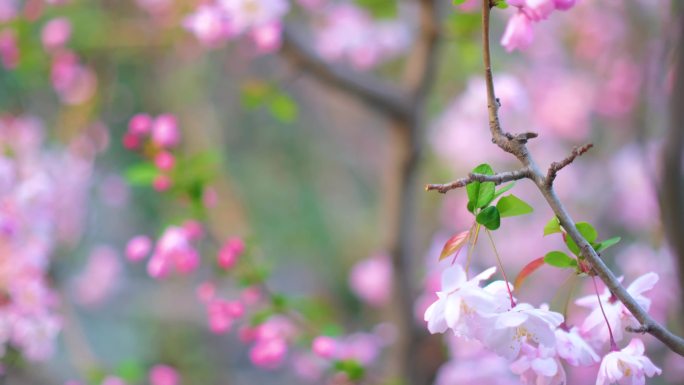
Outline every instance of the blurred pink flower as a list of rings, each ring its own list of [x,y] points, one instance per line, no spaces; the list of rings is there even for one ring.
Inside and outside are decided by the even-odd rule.
[[[0,64],[7,69],[14,69],[19,63],[19,50],[16,35],[13,30],[7,29],[0,32]]]
[[[153,121],[152,117],[148,114],[140,113],[133,116],[129,121],[128,128],[128,132],[134,135],[140,136],[149,134],[151,132]]]
[[[182,227],[172,226],[167,228],[157,242],[154,252],[148,263],[148,273],[154,278],[164,278],[174,270],[182,274],[186,274],[195,270],[199,264],[199,254],[192,244],[188,234]]]
[[[121,278],[121,263],[115,250],[107,246],[98,246],[92,251],[85,268],[74,280],[75,300],[82,305],[87,306],[92,306],[100,304],[110,296],[120,283]]]
[[[349,278],[349,285],[353,292],[362,300],[372,306],[383,306],[389,301],[392,292],[393,278],[393,272],[391,262],[389,257],[385,255],[378,255],[356,263],[352,268]]]
[[[218,254],[218,263],[220,267],[227,270],[232,268],[237,263],[238,259],[245,249],[244,241],[240,238],[236,237],[232,237],[227,240],[222,246]]]
[[[173,168],[174,164],[175,164],[175,160],[174,156],[170,153],[165,151],[162,151],[155,156],[154,162],[157,167],[158,168],[163,171],[167,171]]]
[[[336,352],[337,344],[335,339],[331,337],[325,336],[318,336],[312,341],[312,345],[311,350],[318,356],[322,358],[328,359],[334,357]]]
[[[180,376],[175,368],[167,365],[158,364],[151,368],[148,376],[149,378],[150,385],[180,385]]]
[[[249,355],[250,359],[254,365],[266,369],[276,369],[283,363],[287,350],[287,344],[283,339],[277,338],[259,341],[251,348]]]
[[[130,261],[135,262],[139,261],[147,257],[150,252],[152,247],[152,243],[151,239],[147,236],[143,235],[138,235],[129,240],[126,247],[126,256]]]
[[[41,33],[42,44],[47,51],[52,51],[63,47],[68,41],[71,35],[71,24],[68,19],[61,17],[60,18],[56,18],[49,21],[43,26]]]
[[[161,114],[155,118],[151,128],[152,132],[152,141],[161,148],[171,148],[177,146],[180,142],[180,131],[178,127],[177,118],[171,114]]]
[[[502,35],[501,44],[505,47],[508,52],[518,49],[522,49],[527,47],[532,43],[534,35],[532,28],[532,22],[527,14],[523,12],[518,12],[510,18],[503,36]]]

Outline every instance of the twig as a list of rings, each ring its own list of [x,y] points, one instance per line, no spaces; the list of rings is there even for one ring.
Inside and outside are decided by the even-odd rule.
[[[407,92],[377,78],[371,75],[352,71],[347,68],[329,63],[318,56],[313,50],[303,43],[291,25],[285,25],[283,32],[283,40],[281,53],[295,64],[307,70],[307,73],[313,75],[319,80],[355,96],[387,115],[401,119],[406,118],[408,113],[413,110],[411,101]]]
[[[534,181],[539,190],[553,211],[567,233],[580,248],[583,256],[592,265],[593,269],[611,292],[633,315],[641,324],[640,330],[649,333],[658,339],[674,352],[684,356],[684,340],[670,331],[651,317],[625,289],[592,246],[587,242],[576,228],[575,223],[558,197],[553,186],[553,180],[548,181],[549,175],[544,175],[536,165],[533,158],[527,149],[526,144],[503,132],[498,115],[498,105],[492,75],[489,36],[491,4],[490,0],[482,0],[483,63],[485,72],[490,130],[493,142],[503,150],[510,153],[516,157],[530,173],[528,178]],[[581,154],[579,150],[577,155],[571,155],[568,164]]]
[[[481,182],[492,182],[496,185],[512,181],[528,178],[532,175],[528,168],[523,168],[519,170],[499,173],[492,175],[470,173],[468,177],[459,179],[455,181],[445,184],[427,184],[424,189],[427,191],[435,190],[443,194],[451,190],[464,187],[468,184],[476,181]]]
[[[572,163],[576,158],[582,155],[592,148],[593,144],[589,143],[582,146],[575,147],[572,151],[572,153],[560,162],[553,162],[549,168],[546,178],[546,186],[551,186],[557,175],[558,171]]]

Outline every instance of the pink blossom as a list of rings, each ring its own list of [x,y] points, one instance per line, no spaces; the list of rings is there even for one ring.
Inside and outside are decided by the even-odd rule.
[[[486,316],[489,321],[484,335],[483,342],[489,349],[508,359],[516,359],[524,343],[535,343],[546,348],[556,348],[555,329],[563,322],[564,318],[561,314],[550,311],[545,308],[535,308],[529,304],[520,303],[508,311]]]
[[[603,294],[599,295],[607,319],[610,324],[615,340],[619,342],[623,337],[623,331],[625,327],[630,326],[634,327],[639,326],[638,322],[624,305],[614,297],[610,291],[606,288]],[[601,341],[609,341],[609,331],[598,301],[596,294],[592,294],[576,300],[576,304],[585,307],[591,308],[592,312],[585,320],[581,327],[582,332],[589,334],[593,337]],[[651,272],[643,275],[635,280],[627,287],[627,291],[645,311],[649,310],[651,304],[651,300],[643,295],[646,292],[651,290],[660,278],[656,273]]]
[[[175,159],[173,155],[169,152],[163,151],[156,155],[154,160],[155,164],[160,170],[165,171],[172,169],[175,163]]]
[[[171,188],[172,184],[172,180],[169,176],[164,174],[160,174],[155,177],[152,183],[152,187],[158,192],[162,192],[166,191]]]
[[[180,385],[180,376],[175,368],[167,365],[163,365],[159,364],[154,366],[150,369],[149,376],[149,381],[150,385]]]
[[[349,278],[349,284],[353,292],[362,300],[372,306],[380,307],[386,304],[390,299],[392,291],[392,274],[393,274],[391,262],[388,256],[384,255],[380,255],[366,259],[355,264],[352,268]]]
[[[151,132],[153,120],[151,116],[143,113],[140,113],[133,116],[130,120],[128,124],[128,132],[134,135],[139,136],[146,135]]]
[[[170,114],[162,114],[155,119],[152,126],[152,141],[158,146],[164,148],[171,148],[177,146],[180,142],[180,133],[176,117]]]
[[[265,25],[270,23],[279,21],[289,10],[289,3],[285,0],[218,0],[218,3],[229,16],[232,27],[239,33],[243,33],[250,29]]]
[[[181,227],[172,226],[167,228],[158,241],[153,254],[148,263],[148,273],[155,278],[162,278],[166,276],[174,269],[181,274],[186,274],[196,269],[199,263],[199,254],[192,245],[186,231]]]
[[[143,259],[148,255],[151,250],[152,246],[152,242],[150,238],[144,235],[134,236],[127,244],[126,249],[126,255],[129,260],[133,262],[139,261]]]
[[[326,336],[319,336],[313,339],[312,346],[312,351],[317,355],[322,358],[328,359],[334,357],[336,350],[336,342],[333,338]]]
[[[556,343],[556,348],[557,354],[571,365],[576,366],[586,366],[591,365],[600,361],[599,357],[579,333],[578,329],[575,327],[567,331],[561,328],[555,329]]]
[[[264,53],[270,53],[280,50],[281,44],[282,26],[280,22],[271,22],[256,27],[252,29],[251,34],[253,40],[259,52]]]
[[[505,31],[500,43],[505,47],[508,52],[512,52],[514,50],[528,47],[533,42],[533,32],[530,17],[525,13],[519,12],[510,18]]]
[[[566,385],[566,374],[561,363],[555,355],[555,350],[547,348],[542,346],[535,348],[527,344],[522,347],[522,353],[518,359],[510,365],[511,371],[516,374],[520,375],[522,383],[528,385]]]
[[[567,10],[571,8],[575,5],[576,1],[577,0],[554,0],[554,4],[556,9],[561,10]]]
[[[237,262],[239,257],[244,251],[245,245],[241,238],[236,237],[232,237],[227,240],[222,246],[218,254],[218,263],[220,267],[227,270],[232,268]]]
[[[251,349],[249,353],[250,359],[255,366],[261,367],[267,369],[274,369],[278,367],[283,363],[287,350],[287,344],[282,338],[274,338],[272,339],[258,341]]]
[[[84,270],[74,279],[75,298],[78,303],[87,306],[91,306],[96,305],[104,301],[117,287],[121,279],[121,263],[115,250],[110,247],[104,246],[99,246],[93,250],[91,254]]]
[[[51,71],[51,80],[54,88],[63,103],[70,105],[76,105],[84,103],[90,99],[95,93],[97,86],[97,79],[93,70],[80,64],[78,59],[74,53],[68,51],[64,51],[54,55]]]
[[[0,23],[7,22],[15,18],[18,12],[19,7],[18,0],[2,0],[0,3]]]
[[[51,51],[63,47],[68,41],[71,35],[71,24],[67,18],[55,18],[45,24],[41,32],[42,43],[46,50]]]
[[[0,31],[0,64],[7,69],[14,69],[19,63],[19,51],[17,39],[16,35],[13,30],[8,29],[6,30]]]
[[[619,351],[614,351],[604,356],[600,366],[596,382],[596,385],[600,385],[618,383],[629,383],[633,385],[645,385],[645,376],[651,377],[661,374],[661,369],[655,366],[648,357],[644,356],[644,346],[642,341],[636,338],[631,340],[630,345]]]
[[[195,12],[187,16],[183,21],[183,27],[193,34],[201,43],[209,47],[216,47],[232,35],[228,17],[219,6],[204,4],[198,7]]]
[[[122,143],[124,148],[128,150],[134,150],[140,148],[142,142],[140,137],[137,135],[129,132],[124,134],[122,138]]]
[[[186,233],[189,240],[198,240],[202,237],[204,233],[203,226],[200,221],[194,220],[188,220],[183,223],[183,229]]]

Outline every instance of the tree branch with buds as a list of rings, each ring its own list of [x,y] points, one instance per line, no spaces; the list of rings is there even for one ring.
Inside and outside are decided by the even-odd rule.
[[[520,179],[529,179],[535,184],[557,217],[560,224],[580,249],[583,257],[591,264],[592,272],[600,278],[611,292],[632,314],[642,324],[632,331],[651,334],[674,352],[684,356],[684,339],[676,335],[652,318],[627,291],[590,243],[582,236],[575,223],[555,191],[553,183],[557,173],[591,148],[591,144],[575,148],[569,156],[559,162],[553,162],[545,174],[540,170],[526,145],[527,139],[537,136],[525,137],[509,134],[503,131],[498,114],[499,103],[495,93],[492,71],[490,47],[490,13],[492,5],[490,0],[482,0],[483,61],[485,74],[489,123],[492,140],[500,149],[513,155],[523,164],[523,170],[486,176],[482,180],[493,182]],[[444,185],[427,185],[427,190],[435,190],[443,193],[478,180],[479,176],[469,175],[470,176]]]

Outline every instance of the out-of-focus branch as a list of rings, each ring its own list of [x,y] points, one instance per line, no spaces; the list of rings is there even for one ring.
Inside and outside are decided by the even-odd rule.
[[[426,191],[430,191],[435,190],[443,194],[451,190],[464,187],[468,184],[475,181],[482,182],[492,182],[496,185],[512,181],[529,178],[531,175],[530,169],[524,168],[519,170],[499,173],[492,175],[490,175],[471,173],[465,178],[461,178],[455,181],[445,184],[428,184],[424,187]]]
[[[534,182],[568,234],[579,247],[583,256],[592,266],[593,270],[601,279],[615,297],[617,297],[642,325],[637,330],[653,335],[673,351],[684,356],[684,340],[670,331],[651,317],[627,291],[595,250],[584,238],[578,230],[573,220],[555,192],[552,179],[564,163],[569,164],[581,153],[577,149],[567,158],[549,169],[545,176],[538,167],[524,143],[513,139],[502,130],[498,115],[498,104],[495,93],[492,75],[489,42],[489,21],[492,4],[490,0],[482,0],[482,14],[483,58],[487,91],[488,108],[492,141],[503,150],[512,154],[531,172],[528,178]],[[681,104],[674,104],[674,113],[673,124],[678,124],[675,129],[678,143],[669,143],[674,146],[681,146],[682,134],[680,125],[684,123],[684,112],[681,108]],[[684,101],[684,79],[678,76],[674,99],[675,103]],[[684,63],[680,52],[679,70],[684,74]],[[681,168],[676,168],[677,173],[676,178],[681,178]],[[681,166],[681,158],[676,158],[677,163]]]
[[[314,75],[320,81],[344,91],[360,99],[369,105],[389,116],[400,118],[406,118],[413,109],[407,92],[377,78],[369,74],[353,71],[347,68],[327,62],[305,44],[292,26],[286,25],[283,31],[283,40],[281,54],[298,66],[306,70],[308,74]]]
[[[679,22],[681,30],[679,37],[676,67],[674,73],[674,81],[670,107],[671,111],[670,124],[667,134],[663,156],[663,176],[660,194],[661,204],[661,214],[664,224],[665,232],[674,252],[677,256],[678,261],[679,281],[684,280],[684,239],[681,235],[681,230],[684,223],[684,176],[682,172],[682,158],[684,154],[684,111],[682,107],[684,103],[684,12]]]

